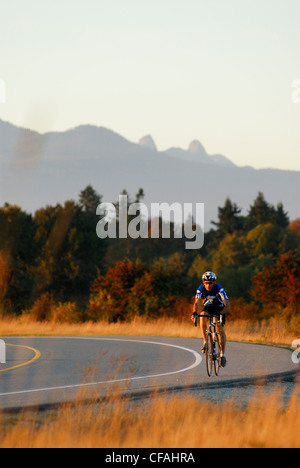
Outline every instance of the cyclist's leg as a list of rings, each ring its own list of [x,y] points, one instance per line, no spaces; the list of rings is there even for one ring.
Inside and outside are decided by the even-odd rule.
[[[207,339],[208,323],[208,319],[206,317],[202,318],[200,317],[200,325],[204,342],[204,346],[205,346]],[[206,315],[207,313],[204,309],[200,314],[200,316],[202,315]]]
[[[218,325],[218,331],[220,336],[221,348],[221,354],[225,354],[226,350],[226,345],[227,341],[225,325],[219,324]]]

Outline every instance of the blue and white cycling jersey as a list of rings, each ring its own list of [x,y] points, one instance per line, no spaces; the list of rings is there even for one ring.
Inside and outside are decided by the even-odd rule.
[[[204,301],[204,306],[209,302],[211,305],[219,307],[224,305],[222,300],[228,300],[228,297],[224,289],[221,285],[216,283],[213,287],[211,291],[207,291],[204,285],[200,285],[197,291],[196,296],[197,299],[203,299]]]

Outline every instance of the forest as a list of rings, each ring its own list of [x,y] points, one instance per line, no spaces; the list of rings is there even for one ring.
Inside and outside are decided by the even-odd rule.
[[[280,315],[293,330],[300,330],[299,314],[300,310],[300,219],[291,221],[282,204],[273,206],[266,200],[263,193],[259,193],[248,209],[246,215],[242,215],[242,208],[230,199],[225,200],[224,206],[218,208],[218,220],[213,222],[213,227],[205,235],[204,246],[199,250],[185,250],[185,240],[173,237],[176,226],[172,224],[170,239],[157,238],[119,239],[99,239],[96,234],[96,226],[99,219],[95,210],[103,198],[89,185],[79,194],[78,201],[69,200],[63,204],[41,208],[32,215],[25,212],[19,207],[6,203],[0,210],[0,311],[2,315],[26,314],[39,321],[79,322],[105,320],[112,322],[130,320],[137,316],[151,319],[163,316],[189,317],[190,306],[204,271],[213,270],[226,290],[232,302],[232,318],[257,319]],[[132,201],[128,195],[130,202],[139,202],[145,195],[141,188]],[[149,220],[149,230],[152,223],[158,220]],[[160,219],[160,230],[164,221]]]

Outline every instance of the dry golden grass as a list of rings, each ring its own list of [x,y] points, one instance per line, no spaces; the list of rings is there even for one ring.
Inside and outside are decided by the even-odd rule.
[[[270,396],[258,394],[253,398],[246,408],[241,408],[232,401],[219,405],[202,401],[198,398],[190,396],[182,398],[174,396],[169,398],[165,396],[157,397],[147,404],[134,406],[125,400],[103,402],[102,404],[64,408],[57,412],[52,412],[45,416],[24,414],[8,424],[5,415],[0,416],[0,447],[19,448],[165,448],[184,448],[223,447],[250,448],[254,447],[299,448],[300,417],[299,419],[300,401],[293,396],[286,407],[278,397],[278,393]]]
[[[0,321],[0,336],[30,336],[34,335],[45,336],[86,336],[109,335],[152,336],[165,336],[189,338],[197,338],[201,337],[200,327],[195,328],[192,322],[188,318],[184,321],[171,318],[164,318],[146,321],[140,318],[137,318],[130,322],[116,323],[110,324],[104,321],[96,322],[76,323],[72,324],[68,323],[57,323],[53,321],[38,322],[25,315],[23,316],[10,318],[2,317]],[[267,321],[255,322],[245,320],[233,321],[228,321],[227,330],[227,336],[230,341],[240,341],[257,342],[271,344],[281,344],[289,346],[295,339],[300,338],[286,331],[285,321],[274,318]]]
[[[0,447],[49,448],[53,447],[150,448],[252,447],[299,447],[300,417],[300,402],[297,396],[293,396],[286,407],[276,391],[273,396],[257,394],[250,402],[246,408],[238,405],[232,400],[218,405],[191,396],[177,397],[161,396],[142,404],[134,405],[125,399],[119,400],[113,398],[100,404],[95,402],[84,406],[78,404],[72,407],[62,406],[59,410],[43,414],[25,413],[19,416],[0,415]],[[40,335],[46,336],[133,335],[188,337],[200,337],[200,328],[195,328],[190,320],[182,321],[162,318],[154,321],[144,321],[138,318],[129,323],[109,324],[105,322],[76,324],[65,324],[50,322],[35,322],[27,316],[4,318],[0,321],[0,336],[19,335],[23,336]],[[230,322],[227,329],[229,339],[233,340],[269,343],[290,345],[295,338],[286,332],[284,324],[274,319],[267,322],[252,323],[248,321]]]

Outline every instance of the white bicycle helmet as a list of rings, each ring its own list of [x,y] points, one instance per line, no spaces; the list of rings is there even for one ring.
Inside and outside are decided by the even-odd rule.
[[[217,278],[217,277],[213,272],[209,271],[209,272],[204,273],[202,277],[203,282],[216,282]]]

